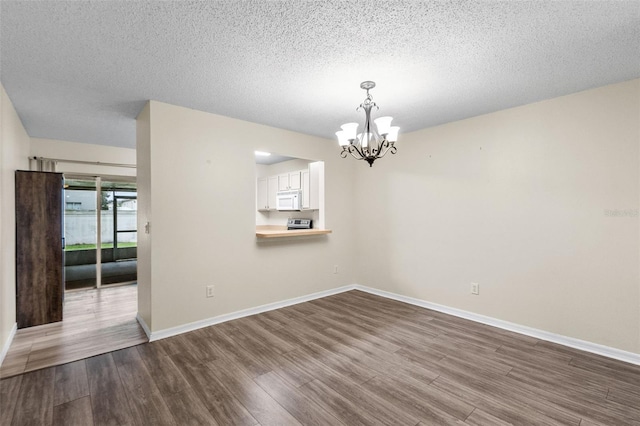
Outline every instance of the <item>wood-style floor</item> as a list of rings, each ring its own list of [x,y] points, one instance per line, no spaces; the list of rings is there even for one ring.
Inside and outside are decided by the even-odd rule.
[[[144,425],[186,424],[221,425],[432,425],[436,424],[485,425],[640,425],[640,367],[605,358],[357,291],[353,291],[197,330],[193,332],[0,381],[3,424]]]
[[[148,338],[136,320],[137,306],[137,285],[124,286],[69,292],[65,293],[63,321],[55,323],[18,330],[0,370],[0,377],[4,378],[14,375],[47,367],[58,365],[146,342]]]

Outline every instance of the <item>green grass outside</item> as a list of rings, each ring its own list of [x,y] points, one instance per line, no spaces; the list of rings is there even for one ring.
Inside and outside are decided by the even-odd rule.
[[[67,245],[65,249],[66,251],[81,250],[87,250],[96,249],[96,244],[76,244],[72,245]],[[133,247],[137,246],[137,242],[122,242],[118,244],[118,248]],[[113,243],[102,243],[101,248],[113,248]]]

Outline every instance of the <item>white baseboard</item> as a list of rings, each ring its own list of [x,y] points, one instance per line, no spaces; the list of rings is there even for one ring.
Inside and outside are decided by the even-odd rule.
[[[529,327],[474,313],[429,302],[415,298],[401,295],[356,284],[353,284],[329,290],[243,310],[206,319],[162,330],[152,332],[138,313],[137,319],[150,341],[158,340],[228,321],[269,311],[348,291],[356,289],[372,294],[440,312],[462,318],[558,344],[637,365],[640,365],[640,354],[630,352]]]
[[[470,312],[433,303],[418,299],[360,285],[353,285],[355,289],[376,295],[455,316],[536,338],[603,356],[637,365],[640,365],[640,354],[630,352],[586,341],[549,332]]]
[[[17,331],[17,323],[14,323],[14,324],[11,330],[7,339],[2,348],[2,350],[0,353],[0,366],[2,365],[11,345]]]
[[[319,292],[278,302],[276,302],[226,314],[174,327],[153,332],[148,331],[148,328],[142,319],[138,316],[138,320],[149,337],[149,341],[154,341],[184,333],[209,326],[236,319],[293,305],[336,294],[355,289],[356,285],[350,285]]]
[[[149,340],[151,336],[151,332],[148,326],[144,320],[140,315],[138,312],[136,315],[136,319],[140,325],[147,336],[147,337]]]

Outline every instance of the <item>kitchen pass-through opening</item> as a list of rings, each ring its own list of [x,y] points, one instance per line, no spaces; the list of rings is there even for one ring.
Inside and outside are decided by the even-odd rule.
[[[324,162],[262,152],[256,153],[256,227],[279,227],[286,229],[290,219],[307,219],[313,229],[324,229]]]

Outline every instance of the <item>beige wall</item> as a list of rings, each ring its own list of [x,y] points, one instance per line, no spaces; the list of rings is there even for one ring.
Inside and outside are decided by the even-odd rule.
[[[151,234],[145,232],[146,223],[151,223],[152,214],[151,203],[151,148],[150,105],[148,102],[137,118],[137,142],[136,146],[137,166],[138,213],[137,218],[138,239],[137,262],[138,292],[138,314],[150,329],[153,325],[151,314],[151,255],[152,251],[151,242]],[[157,169],[155,173],[162,173],[162,169]]]
[[[132,149],[90,144],[39,138],[32,138],[30,156],[68,160],[136,165],[136,150]],[[136,176],[136,168],[111,167],[99,165],[70,163],[62,161],[56,165],[56,172],[114,176]]]
[[[640,79],[402,135],[397,156],[389,156],[369,168],[364,163],[339,159],[335,142],[152,101],[138,116],[138,146],[139,230],[150,220],[151,235],[139,234],[139,313],[154,331],[356,282],[361,284],[640,354],[640,229],[638,215],[640,189]],[[327,227],[335,231],[327,237],[271,242],[255,241],[255,166],[252,152],[257,149],[326,161]],[[130,150],[37,139],[30,141],[7,96],[2,89],[0,249],[0,344],[5,342],[15,320],[15,300],[13,170],[28,168],[27,155],[61,158],[63,152],[88,161],[135,162]],[[205,299],[205,285],[216,285],[216,297]],[[480,282],[480,296],[470,295],[469,282]],[[368,219],[353,231],[354,215]],[[333,265],[340,265],[340,274],[333,274]]]
[[[5,345],[16,321],[15,298],[15,187],[15,169],[28,170],[28,160],[30,140],[12,104],[3,87],[0,85],[0,192],[0,324],[0,351]]]
[[[148,112],[143,111],[138,120],[138,164],[140,203],[150,202],[153,216],[148,248],[140,244],[139,251],[149,254],[149,276],[139,276],[139,286],[151,288],[151,316],[147,322],[154,331],[353,283],[356,274],[352,264],[356,238],[350,221],[346,220],[352,212],[351,192],[343,190],[345,183],[353,180],[354,164],[339,157],[336,145],[332,141],[157,102],[151,100]],[[332,235],[282,241],[257,242],[255,235],[255,149],[325,161],[326,207],[326,225],[334,231]],[[143,200],[141,183],[147,179],[151,199]],[[149,146],[142,147],[140,141],[146,138],[145,129],[148,115],[149,119]],[[206,285],[215,285],[215,298],[205,298]],[[148,168],[140,164],[140,159],[148,154],[151,160]],[[334,265],[340,265],[340,274],[333,274]],[[144,259],[139,259],[140,268],[145,268]]]
[[[357,282],[368,286],[640,354],[639,198],[640,194],[640,80],[634,80],[402,135],[398,154],[376,162],[372,169],[360,164],[356,174],[356,212],[368,220],[359,224]],[[480,295],[470,295],[470,282],[480,283]],[[369,224],[383,224],[372,233]],[[357,190],[366,187],[373,189],[364,193]]]
[[[256,165],[256,173],[257,177],[267,177],[285,173],[307,169],[310,162],[315,161],[311,159],[295,159],[278,163],[271,165]]]

